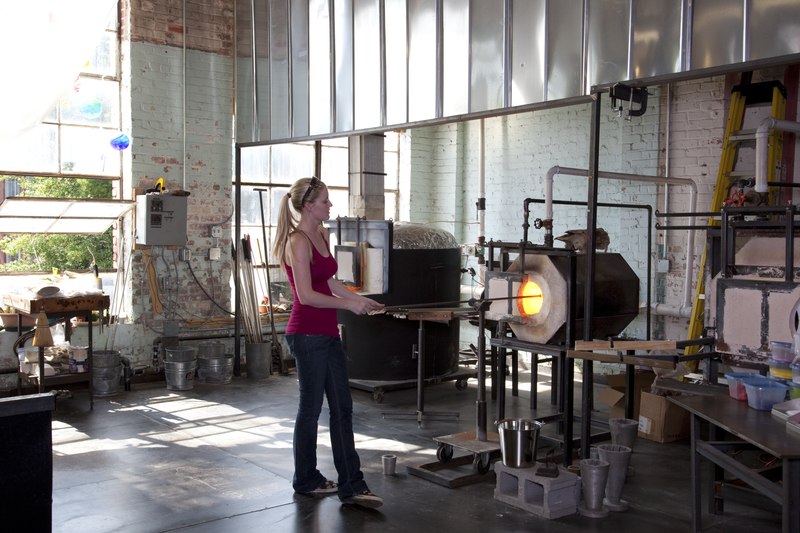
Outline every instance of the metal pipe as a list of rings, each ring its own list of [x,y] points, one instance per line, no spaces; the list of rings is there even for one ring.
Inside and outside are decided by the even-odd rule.
[[[627,180],[662,184],[670,184],[686,186],[690,186],[690,212],[695,211],[697,200],[697,184],[689,178],[682,178],[651,176],[603,171],[598,171],[598,178]],[[545,214],[547,218],[549,212],[550,219],[552,219],[552,183],[554,176],[558,174],[585,177],[589,174],[587,170],[568,167],[563,167],[556,165],[548,170],[545,177]],[[695,230],[691,229],[687,231],[687,253],[684,289],[683,306],[690,306],[691,302],[694,256]],[[694,225],[696,217],[690,216],[690,226]]]
[[[584,303],[583,340],[591,341],[593,337],[594,313],[595,244],[596,218],[596,210],[598,198],[599,162],[600,138],[601,93],[593,94],[592,110],[592,116],[589,147],[589,179],[587,196],[586,249],[584,293]],[[593,402],[593,362],[589,359],[584,359],[581,392],[582,399],[581,428],[581,458],[585,459],[589,457],[589,452],[591,433],[591,422]]]
[[[479,279],[484,279],[486,269],[483,251],[483,245],[485,242],[485,128],[484,119],[480,119],[479,126],[479,194],[477,209],[478,219],[478,236],[477,243],[480,248],[478,253],[479,275]]]
[[[769,139],[770,131],[774,129],[781,131],[787,131],[796,133],[800,133],[800,122],[795,122],[784,120],[775,119],[770,117],[763,120],[759,125],[755,133],[756,143],[756,164],[755,191],[762,194],[768,193],[767,174]]]

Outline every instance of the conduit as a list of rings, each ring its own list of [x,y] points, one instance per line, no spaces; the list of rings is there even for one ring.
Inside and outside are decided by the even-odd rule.
[[[695,229],[690,229],[687,233],[687,253],[685,275],[683,305],[679,308],[656,304],[650,307],[654,314],[689,317],[691,310],[692,286],[694,262]],[[597,173],[599,178],[636,181],[650,183],[688,186],[690,190],[689,203],[689,212],[696,212],[697,186],[693,180],[686,178],[663,177],[601,171]],[[552,167],[547,171],[545,179],[545,225],[546,231],[552,239],[552,216],[553,182],[555,175],[559,174],[583,177],[588,177],[588,170],[557,166]],[[689,226],[694,226],[695,218],[693,215],[688,222]]]
[[[769,137],[771,130],[787,131],[789,132],[800,133],[800,123],[772,118],[771,117],[763,120],[758,127],[755,134],[756,142],[756,162],[755,191],[759,193],[764,194],[768,192],[768,159]]]
[[[484,280],[485,263],[483,251],[483,246],[485,243],[485,152],[485,144],[484,119],[480,119],[479,138],[479,177],[478,192],[479,196],[477,208],[478,220],[478,238],[477,242],[479,249],[477,253],[479,261],[479,279]]]

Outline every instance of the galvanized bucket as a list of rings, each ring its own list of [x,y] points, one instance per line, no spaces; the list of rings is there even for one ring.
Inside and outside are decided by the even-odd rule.
[[[502,461],[505,466],[515,468],[526,468],[534,465],[537,452],[539,430],[544,426],[543,422],[527,419],[504,419],[497,423],[502,455]]]
[[[98,350],[92,352],[91,372],[92,370],[92,392],[94,397],[104,397],[116,395],[118,393],[122,368],[119,351],[111,350]]]
[[[224,354],[220,356],[210,357],[199,357],[197,361],[197,380],[199,383],[212,384],[227,384],[232,381],[233,371],[233,354]]]
[[[195,360],[187,361],[165,362],[165,368],[166,388],[169,390],[188,390],[193,388],[195,374],[197,365]]]

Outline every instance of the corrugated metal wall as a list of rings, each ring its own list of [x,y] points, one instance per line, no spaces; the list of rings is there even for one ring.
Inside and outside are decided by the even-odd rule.
[[[392,128],[429,122],[491,115],[539,105],[556,105],[591,94],[593,87],[625,81],[646,85],[662,81],[753,68],[765,64],[800,62],[800,3],[796,0],[238,0],[237,9],[237,143],[270,142]]]

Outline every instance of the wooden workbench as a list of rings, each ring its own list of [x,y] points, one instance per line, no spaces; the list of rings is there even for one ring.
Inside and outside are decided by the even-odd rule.
[[[13,307],[16,312],[36,316],[43,310],[49,318],[65,318],[65,339],[69,341],[72,329],[69,318],[76,316],[80,317],[90,315],[97,310],[100,314],[99,321],[103,320],[102,314],[110,307],[110,299],[108,295],[100,294],[32,299],[13,294],[4,296],[4,304]],[[88,350],[87,359],[88,368],[86,372],[54,375],[46,377],[44,369],[44,347],[39,348],[39,359],[38,388],[40,393],[44,392],[46,386],[56,386],[82,382],[88,382],[89,391],[90,409],[93,409],[92,365],[93,347],[93,330],[91,321],[89,321],[88,334]]]

